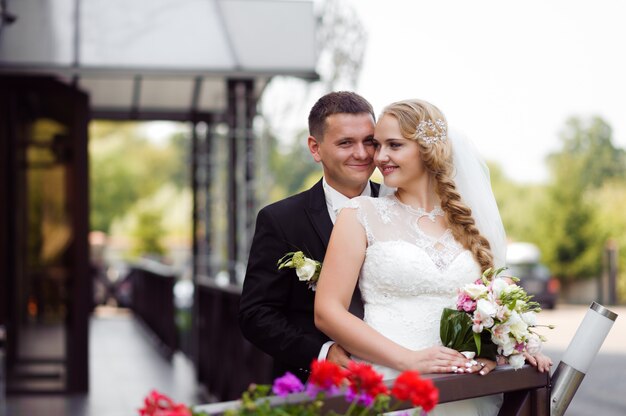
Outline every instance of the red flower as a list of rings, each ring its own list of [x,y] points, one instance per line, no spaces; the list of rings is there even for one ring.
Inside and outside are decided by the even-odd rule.
[[[418,371],[405,371],[397,377],[392,390],[392,395],[398,399],[404,401],[411,401],[414,406],[420,406],[424,411],[428,412],[434,408],[438,402],[439,396],[438,391],[431,380],[420,378]]]
[[[342,369],[334,363],[326,360],[314,360],[311,364],[311,374],[309,378],[309,383],[326,390],[332,387],[339,387],[346,377],[346,371]]]
[[[144,400],[144,408],[139,409],[139,416],[192,416],[191,411],[184,405],[175,403],[172,399],[167,396],[162,394],[155,390],[152,390]]]
[[[375,371],[370,364],[351,361],[348,365],[348,373],[347,378],[349,382],[350,389],[355,393],[363,393],[372,398],[374,398],[380,394],[387,394],[388,390],[383,381],[383,376]]]

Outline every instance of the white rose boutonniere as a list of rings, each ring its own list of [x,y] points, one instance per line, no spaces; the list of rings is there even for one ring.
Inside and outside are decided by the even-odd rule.
[[[307,282],[309,288],[314,291],[319,277],[322,265],[319,261],[306,257],[302,251],[286,253],[282,258],[278,260],[277,265],[279,270],[286,268],[292,268],[296,270],[296,273],[300,281]]]

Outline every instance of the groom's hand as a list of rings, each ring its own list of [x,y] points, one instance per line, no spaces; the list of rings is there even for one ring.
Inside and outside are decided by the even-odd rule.
[[[330,348],[327,355],[326,359],[346,369],[350,360],[350,356],[346,350],[337,343],[334,343]]]

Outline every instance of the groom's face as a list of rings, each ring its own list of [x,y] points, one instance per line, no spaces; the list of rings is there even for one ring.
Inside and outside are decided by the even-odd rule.
[[[359,196],[375,168],[374,161],[375,148],[373,139],[375,123],[371,114],[367,113],[352,114],[342,113],[337,113],[326,118],[324,134],[321,140],[312,136],[308,139],[309,148],[316,162],[321,162],[326,180],[334,189],[349,197]]]

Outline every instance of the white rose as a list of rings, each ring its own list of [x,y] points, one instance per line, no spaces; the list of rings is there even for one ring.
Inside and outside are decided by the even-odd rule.
[[[467,284],[463,289],[463,291],[469,295],[472,299],[476,299],[487,293],[487,287],[483,285],[475,284]]]
[[[500,293],[509,286],[509,283],[508,283],[504,280],[500,278],[497,278],[493,280],[492,285],[492,291],[495,297],[498,298],[500,297]]]
[[[537,313],[533,311],[528,311],[530,312],[526,312],[521,315],[523,321],[529,326],[534,326],[536,325],[536,321]]]
[[[487,300],[483,299],[479,299],[477,302],[477,305],[476,309],[484,319],[488,316],[491,317],[495,316],[496,310],[496,306],[495,308],[494,304]]]
[[[525,363],[525,359],[523,355],[521,354],[516,354],[508,357],[509,364],[510,364],[513,369],[517,369],[521,368],[524,364]]]
[[[525,339],[528,335],[528,326],[516,311],[512,311],[512,312],[507,322],[508,326],[509,324],[511,334],[518,340]]]
[[[304,264],[300,267],[296,268],[296,273],[300,281],[309,281],[314,275],[316,271],[316,264],[314,260],[305,257]]]
[[[515,351],[515,349],[516,343],[509,337],[507,336],[502,339],[503,343],[497,345],[499,345],[501,354],[508,357],[509,356]]]

